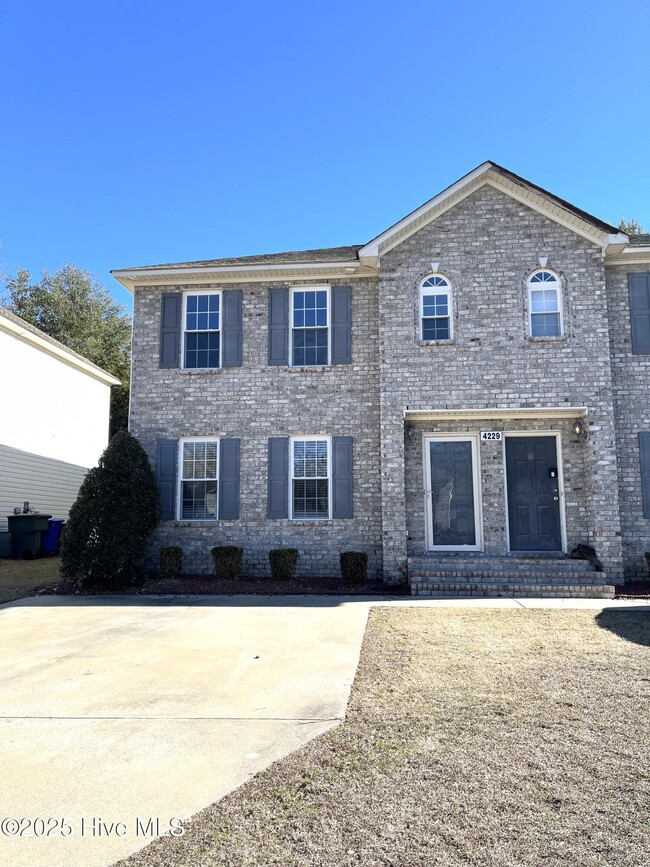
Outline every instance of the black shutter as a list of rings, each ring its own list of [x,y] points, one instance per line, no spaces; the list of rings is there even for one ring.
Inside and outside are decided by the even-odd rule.
[[[650,354],[650,272],[628,273],[628,280],[632,341],[632,353],[637,354]]]
[[[353,518],[353,438],[348,436],[334,436],[332,440],[332,479],[333,501],[332,518]]]
[[[237,367],[242,366],[242,290],[227,290],[222,293],[223,304],[222,317],[222,367]]]
[[[639,432],[639,441],[640,465],[643,501],[643,512],[644,518],[650,518],[650,432]]]
[[[268,488],[267,517],[277,519],[288,518],[289,450],[289,437],[274,437],[268,439]]]
[[[160,517],[161,521],[175,520],[176,484],[178,441],[174,439],[159,439],[157,443],[157,477],[160,495]]]
[[[289,290],[285,288],[269,289],[268,358],[268,365],[288,365],[289,327]]]
[[[218,519],[223,520],[239,520],[240,460],[240,440],[236,438],[225,438],[220,440],[219,481],[219,500]]]
[[[331,327],[332,331],[331,338],[332,353],[331,364],[348,364],[352,363],[351,338],[351,305],[352,291],[350,286],[338,286],[331,289]]]
[[[182,310],[182,295],[178,293],[164,293],[161,298],[161,317],[159,363],[159,368],[179,368],[181,320]]]

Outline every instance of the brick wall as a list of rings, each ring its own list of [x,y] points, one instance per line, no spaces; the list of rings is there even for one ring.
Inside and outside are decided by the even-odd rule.
[[[381,257],[380,318],[383,530],[385,575],[397,577],[402,571],[407,551],[407,526],[404,493],[405,476],[403,418],[406,409],[510,407],[587,406],[589,413],[589,433],[581,447],[585,468],[580,499],[567,515],[569,540],[591,539],[613,580],[621,580],[620,524],[617,495],[617,472],[605,277],[601,249],[490,186],[485,186]],[[548,256],[548,264],[562,279],[565,334],[561,339],[533,340],[527,339],[526,280],[541,256]],[[454,341],[450,344],[423,345],[418,338],[418,285],[431,270],[431,262],[440,262],[439,270],[450,279],[454,294]],[[408,508],[410,527],[416,533],[415,512]]]
[[[184,548],[185,570],[203,574],[211,572],[210,547],[219,544],[238,544],[244,546],[244,572],[251,576],[269,575],[267,554],[270,547],[290,545],[300,548],[298,576],[337,576],[339,550],[367,550],[371,577],[381,577],[382,566],[380,520],[377,289],[373,278],[349,283],[352,287],[352,330],[353,364],[320,369],[302,370],[267,366],[268,285],[254,284],[237,285],[243,292],[243,367],[215,371],[161,370],[158,366],[161,288],[136,288],[134,300],[133,369],[131,429],[143,445],[155,467],[156,442],[159,437],[208,436],[241,437],[241,473],[240,520],[210,524],[163,522],[155,534],[150,560],[156,564],[160,545],[179,544]],[[300,522],[267,519],[267,437],[299,435],[352,435],[354,439],[354,519],[325,522]]]
[[[617,453],[620,479],[619,494],[623,540],[623,556],[625,575],[631,579],[647,579],[648,571],[644,557],[645,551],[650,551],[650,520],[643,517],[643,510],[638,435],[639,431],[650,431],[650,356],[632,354],[628,288],[628,272],[650,270],[649,265],[628,267],[615,266],[607,268],[607,280],[610,321],[610,337],[618,449]]]

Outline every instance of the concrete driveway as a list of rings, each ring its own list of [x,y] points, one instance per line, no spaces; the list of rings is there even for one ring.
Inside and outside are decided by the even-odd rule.
[[[155,836],[237,787],[255,773],[333,726],[343,717],[358,660],[368,609],[367,602],[319,598],[196,597],[190,601],[177,598],[143,597],[59,599],[50,597],[18,601],[0,609],[0,863],[17,867],[104,866],[146,845]]]

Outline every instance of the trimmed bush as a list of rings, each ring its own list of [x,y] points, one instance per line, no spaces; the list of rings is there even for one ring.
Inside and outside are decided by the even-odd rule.
[[[145,553],[148,540],[159,520],[159,495],[157,483],[146,454],[137,439],[126,431],[118,431],[111,439],[97,466],[87,473],[62,531],[60,563],[60,572],[67,585],[102,591],[112,590],[141,583],[146,576]]]
[[[180,577],[182,569],[183,552],[181,547],[177,546],[160,547],[160,578],[166,580],[176,579]]]
[[[269,550],[269,556],[272,578],[275,580],[291,580],[295,579],[298,556],[298,550],[295,548],[277,548]]]
[[[215,575],[217,579],[226,580],[235,580],[241,577],[243,550],[241,547],[228,545],[229,546],[216,546],[211,549],[214,565]]]
[[[368,574],[368,555],[364,552],[340,552],[340,566],[342,578],[346,581],[359,583],[367,580]]]

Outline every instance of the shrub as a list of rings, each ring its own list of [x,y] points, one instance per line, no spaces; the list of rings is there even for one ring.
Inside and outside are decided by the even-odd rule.
[[[368,553],[351,551],[352,552],[341,552],[340,557],[340,566],[342,578],[346,581],[355,582],[362,582],[367,580],[368,566]]]
[[[62,531],[60,569],[61,575],[68,587],[75,585],[96,590],[111,590],[140,583],[145,579],[145,553],[147,541],[157,524],[159,515],[159,495],[155,477],[143,448],[128,431],[119,431],[112,437],[97,466],[87,473]]]
[[[179,578],[181,574],[183,554],[182,548],[178,546],[168,546],[160,548],[160,578],[167,580]]]
[[[213,558],[215,575],[218,579],[225,580],[235,580],[241,578],[243,548],[229,545],[213,547],[211,551]]]
[[[291,580],[295,579],[298,550],[295,548],[277,548],[269,551],[269,556],[272,578],[275,580]]]

